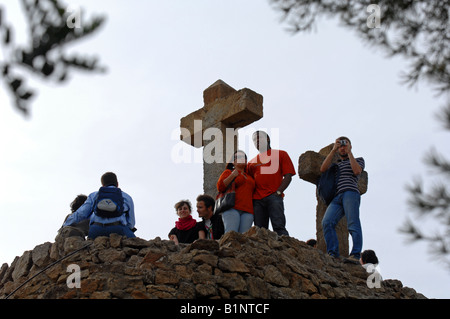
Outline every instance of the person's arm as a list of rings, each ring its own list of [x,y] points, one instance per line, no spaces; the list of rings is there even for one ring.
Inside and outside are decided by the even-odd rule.
[[[351,144],[348,144],[348,155],[351,167],[353,171],[354,175],[358,176],[362,172],[362,168],[356,160],[353,155],[351,151],[352,147]]]
[[[234,169],[230,175],[226,178],[223,181],[223,182],[226,188],[227,187],[228,187],[231,182],[238,176],[239,176],[239,171],[236,169]]]
[[[283,177],[283,179],[277,191],[280,191],[282,193],[284,192],[291,182],[292,180],[292,175],[294,174],[285,174]]]
[[[173,240],[177,246],[179,243],[177,236],[174,234],[170,235],[169,234],[169,238],[172,242]]]
[[[198,235],[199,239],[206,239],[206,236],[205,231],[201,230],[199,232],[198,230]]]
[[[217,183],[217,190],[220,192],[224,192],[228,186],[233,180],[235,177],[239,175],[239,173],[236,169],[234,170],[230,173],[230,170],[226,169],[219,178],[218,182]]]
[[[86,219],[90,216],[93,211],[94,200],[96,193],[93,193],[89,195],[87,199],[81,207],[76,211],[67,217],[66,221],[64,222],[63,226],[68,226],[79,223],[81,221]]]
[[[132,199],[128,194],[124,193],[123,194],[125,202],[129,208],[126,220],[127,220],[127,227],[131,229],[134,229],[135,225],[135,220],[134,203]]]
[[[286,152],[282,151],[279,151],[279,165],[281,165],[280,171],[283,176],[283,178],[280,185],[277,190],[277,194],[279,192],[283,193],[287,188],[290,184],[292,180],[292,176],[296,175],[295,170],[295,169],[291,160],[289,156]]]
[[[327,156],[323,162],[321,166],[320,171],[322,173],[328,170],[332,163],[333,158],[340,145],[340,143],[338,139],[336,139],[332,150],[331,151]]]

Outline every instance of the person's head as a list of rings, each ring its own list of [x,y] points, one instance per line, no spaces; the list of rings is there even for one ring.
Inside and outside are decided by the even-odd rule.
[[[102,186],[106,187],[107,186],[114,186],[118,187],[118,182],[116,174],[111,172],[106,172],[108,173],[103,174],[101,178],[101,182]]]
[[[349,138],[344,136],[342,136],[337,139],[341,142],[341,143],[338,150],[338,153],[341,158],[345,159],[349,156],[348,155],[350,148],[351,142]]]
[[[174,205],[176,212],[179,217],[180,218],[184,218],[188,217],[191,213],[192,207],[191,202],[188,200],[181,200]]]
[[[377,257],[374,251],[372,250],[366,250],[361,253],[360,262],[362,264],[370,263],[373,264],[378,264],[379,262]]]
[[[310,239],[306,242],[309,246],[314,247],[316,247],[317,243],[318,242],[314,239]]]
[[[199,217],[209,220],[213,215],[214,211],[215,202],[214,198],[206,194],[202,194],[204,195],[199,195],[196,200],[197,200],[197,204],[196,206]]]
[[[82,206],[85,201],[87,200],[87,196],[83,194],[80,194],[71,202],[70,207],[72,212],[74,212],[79,209],[78,208]]]
[[[236,168],[238,169],[245,170],[247,166],[247,156],[244,151],[238,150],[233,154],[232,160],[231,158],[230,162],[227,164],[226,168],[232,170]]]
[[[252,136],[253,143],[260,153],[262,153],[270,149],[270,138],[266,132],[262,131],[255,131]]]

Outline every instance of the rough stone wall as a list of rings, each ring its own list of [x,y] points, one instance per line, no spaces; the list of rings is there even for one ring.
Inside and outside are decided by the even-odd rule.
[[[176,246],[173,242],[157,238],[150,240],[123,237],[113,234],[109,237],[100,237],[92,241],[76,237],[67,238],[64,242],[44,243],[16,258],[10,266],[4,263],[0,270],[0,298],[5,298],[24,282],[59,259],[90,243],[90,246],[53,265],[20,288],[10,298],[33,298],[60,299],[87,298],[91,299],[132,298],[136,299],[151,298],[180,298],[187,299],[210,298],[262,298],[266,299],[335,298],[426,298],[413,289],[404,286],[397,280],[384,280],[379,288],[369,288],[367,284],[368,273],[360,265],[346,264],[292,237],[278,235],[268,230],[252,227],[245,235],[232,232],[225,234],[219,241],[199,240],[192,244]],[[68,281],[73,274],[68,268],[69,264],[79,266],[80,287],[69,288]]]

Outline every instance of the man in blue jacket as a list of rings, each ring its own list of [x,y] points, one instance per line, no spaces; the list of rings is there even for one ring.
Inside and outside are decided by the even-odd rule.
[[[116,233],[128,237],[137,237],[134,235],[135,227],[135,223],[134,204],[132,199],[129,195],[118,188],[118,183],[117,176],[111,172],[106,172],[101,178],[102,187],[97,191],[90,194],[84,204],[74,213],[68,217],[63,226],[68,226],[79,223],[81,221],[89,218],[89,229],[88,238],[94,239],[99,236],[108,236],[112,233]]]

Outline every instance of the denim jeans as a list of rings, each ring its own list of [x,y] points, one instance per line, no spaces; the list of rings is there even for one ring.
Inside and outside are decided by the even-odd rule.
[[[360,195],[357,191],[345,191],[345,192],[338,194],[332,201],[327,208],[322,221],[322,226],[328,254],[335,257],[339,257],[339,244],[335,228],[337,224],[345,214],[347,221],[348,230],[352,238],[353,246],[350,255],[354,255],[359,260],[363,241],[362,234],[362,230],[359,217]]]
[[[122,225],[104,226],[99,225],[91,224],[89,228],[89,231],[88,238],[93,239],[100,236],[108,236],[112,233],[114,233],[131,238],[136,237],[134,233],[126,226]]]
[[[235,231],[241,233],[243,233],[250,229],[253,223],[253,214],[245,212],[233,208],[223,212],[222,217],[224,225],[224,233],[231,231]]]
[[[289,235],[289,234],[285,227],[286,221],[284,211],[284,202],[283,198],[274,193],[262,199],[255,200],[253,201],[254,209],[254,214],[255,226],[256,226],[268,229],[269,223],[269,218],[272,225],[273,230],[279,235]]]

